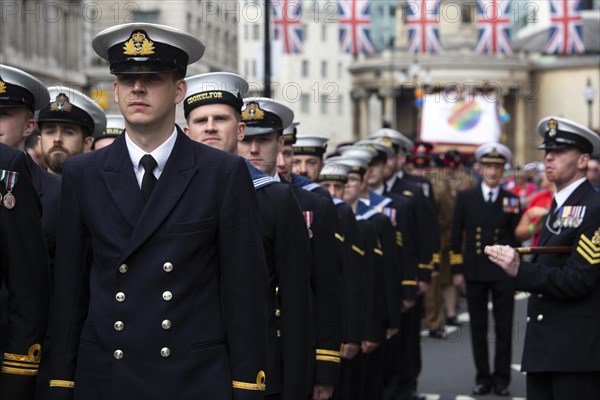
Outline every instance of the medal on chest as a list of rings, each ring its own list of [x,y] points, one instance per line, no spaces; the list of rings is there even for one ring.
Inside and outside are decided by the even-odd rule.
[[[580,226],[583,221],[584,216],[586,211],[586,206],[563,206],[558,210],[557,217],[553,224],[553,228],[576,228]]]
[[[311,228],[312,227],[313,219],[313,212],[311,211],[303,211],[303,214],[307,229],[308,233],[309,239],[312,239],[313,235],[313,232]]]
[[[4,183],[7,192],[3,197],[0,193],[0,199],[5,208],[9,209],[9,210],[14,208],[16,204],[16,199],[12,192],[13,189],[17,182],[19,173],[12,171],[1,170],[0,175],[0,182]]]

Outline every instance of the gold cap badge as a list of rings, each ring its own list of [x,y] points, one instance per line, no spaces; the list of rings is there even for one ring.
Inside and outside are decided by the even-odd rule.
[[[70,104],[69,99],[64,93],[60,93],[56,98],[54,102],[51,103],[50,109],[53,111],[59,111],[70,112],[72,109],[72,105]]]
[[[125,55],[142,56],[150,55],[154,54],[154,43],[148,39],[144,33],[140,32],[135,32],[127,42],[125,42],[123,49]]]
[[[547,124],[549,131],[548,133],[550,137],[554,137],[555,136],[557,132],[558,124],[556,120],[552,119],[550,119]]]
[[[6,82],[4,82],[0,80],[0,94],[5,93],[7,91],[7,87],[5,83]]]
[[[263,120],[265,116],[264,112],[257,103],[253,102],[249,103],[245,110],[242,113],[242,120],[247,121],[258,121]]]
[[[386,137],[385,137],[380,140],[380,143],[389,148],[392,148],[393,146],[393,142],[390,138]]]

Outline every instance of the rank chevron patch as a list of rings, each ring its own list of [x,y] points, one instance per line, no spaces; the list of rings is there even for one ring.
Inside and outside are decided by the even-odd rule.
[[[585,234],[581,234],[579,242],[578,241],[577,251],[582,257],[592,265],[600,265],[600,227],[594,234],[593,238],[589,239]]]

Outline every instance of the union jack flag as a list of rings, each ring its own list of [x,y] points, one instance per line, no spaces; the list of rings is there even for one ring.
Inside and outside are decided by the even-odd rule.
[[[496,54],[501,53],[508,54],[512,54],[512,49],[510,36],[511,22],[510,14],[511,4],[511,0],[478,0],[478,16],[477,20],[479,28],[479,34],[476,52],[483,54]]]
[[[582,31],[583,23],[581,15],[582,5],[582,0],[550,0],[551,12],[551,26],[549,34],[549,40],[546,49],[547,53],[561,54],[584,53],[585,49],[582,37]]]
[[[440,0],[413,0],[406,3],[406,24],[408,31],[408,37],[407,52],[412,53],[440,53],[442,49],[441,43],[439,39],[439,25]]]
[[[301,0],[275,0],[273,6],[274,40],[282,40],[283,44],[283,51],[288,54],[291,53],[303,53],[304,29],[301,20],[302,9],[301,6]]]
[[[355,55],[359,53],[370,54],[374,53],[375,51],[370,35],[371,26],[370,5],[371,0],[338,0],[339,20],[339,37],[341,50],[346,53],[351,53]]]

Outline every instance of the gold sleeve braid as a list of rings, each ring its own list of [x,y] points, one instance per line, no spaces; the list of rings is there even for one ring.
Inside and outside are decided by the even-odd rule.
[[[265,372],[261,370],[257,375],[256,379],[256,383],[250,383],[238,381],[232,381],[232,387],[236,389],[250,390],[257,391],[266,391],[266,377]]]
[[[28,350],[28,354],[24,355],[9,353],[4,353],[3,358],[1,372],[6,374],[28,376],[33,376],[38,375],[41,358],[41,345],[37,343],[31,346]]]

